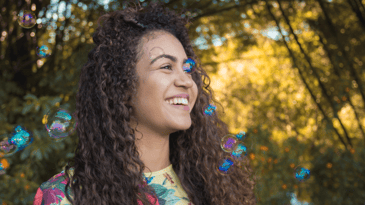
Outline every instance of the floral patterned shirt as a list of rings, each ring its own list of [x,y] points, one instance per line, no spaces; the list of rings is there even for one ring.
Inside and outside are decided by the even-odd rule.
[[[144,173],[145,182],[154,189],[157,195],[157,202],[156,205],[194,205],[189,200],[186,193],[181,186],[180,181],[173,169],[171,163],[169,166],[159,171],[153,172]],[[33,205],[72,205],[67,199],[65,189],[67,182],[64,171],[61,172],[45,182],[40,185],[35,196]],[[150,202],[154,203],[156,199],[156,196],[146,194]],[[142,205],[142,201],[138,200],[138,205]],[[73,168],[71,168],[70,173],[72,176],[73,172]],[[68,195],[73,199],[72,193]],[[71,189],[69,189],[69,194]]]

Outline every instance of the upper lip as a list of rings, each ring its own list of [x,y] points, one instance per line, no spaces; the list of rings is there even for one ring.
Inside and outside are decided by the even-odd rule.
[[[187,94],[182,93],[184,94],[180,94],[172,96],[166,99],[167,100],[171,99],[175,97],[187,98],[188,102],[189,100],[189,95]]]

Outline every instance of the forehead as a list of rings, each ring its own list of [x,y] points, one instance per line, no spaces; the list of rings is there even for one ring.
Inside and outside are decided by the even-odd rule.
[[[142,47],[144,55],[148,58],[151,51],[152,52],[153,52],[157,50],[166,54],[170,54],[178,57],[178,53],[183,52],[185,53],[184,49],[182,45],[178,39],[176,37],[169,33],[161,31],[156,31],[149,34],[143,38],[143,47]]]

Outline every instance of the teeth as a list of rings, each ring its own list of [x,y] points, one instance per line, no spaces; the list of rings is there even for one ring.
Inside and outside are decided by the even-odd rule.
[[[166,100],[165,100],[166,102],[173,105],[174,104],[179,104],[188,105],[188,100],[185,98],[172,98],[174,99]]]

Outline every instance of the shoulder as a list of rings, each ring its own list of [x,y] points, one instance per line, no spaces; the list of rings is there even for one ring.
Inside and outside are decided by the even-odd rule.
[[[63,204],[70,204],[66,197],[66,192],[65,190],[67,182],[68,179],[66,178],[65,173],[63,170],[62,172],[55,175],[45,182],[41,184],[42,185],[38,188],[34,201],[34,205],[38,205]],[[70,188],[69,188],[67,193],[71,193]],[[72,194],[69,194],[71,198],[72,198]]]

